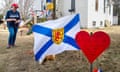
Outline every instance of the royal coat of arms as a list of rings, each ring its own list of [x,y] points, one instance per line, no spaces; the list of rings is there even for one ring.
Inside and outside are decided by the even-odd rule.
[[[64,37],[64,28],[59,28],[61,29],[54,29],[52,32],[52,39],[54,43],[59,44],[63,41]]]

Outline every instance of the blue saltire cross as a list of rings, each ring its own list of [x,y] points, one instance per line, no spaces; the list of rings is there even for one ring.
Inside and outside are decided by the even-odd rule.
[[[49,37],[51,37],[51,39],[47,42],[46,43],[41,49],[40,47],[40,49],[35,56],[35,60],[38,61],[39,59],[45,52],[54,42],[52,40],[52,29],[40,26],[41,25],[35,25],[32,27],[32,31],[38,33],[45,35]],[[74,39],[69,36],[66,35],[67,32],[72,28],[80,21],[79,16],[79,14],[77,14],[64,28],[64,37],[63,42],[73,46],[78,49],[80,49],[77,45]]]

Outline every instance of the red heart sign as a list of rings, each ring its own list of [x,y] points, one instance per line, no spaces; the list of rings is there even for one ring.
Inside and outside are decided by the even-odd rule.
[[[107,49],[109,47],[110,43],[110,37],[108,36],[109,35],[104,32],[100,31],[96,32],[92,35],[89,35],[89,33],[85,31],[81,31],[77,33],[76,37],[76,41],[78,45],[81,49],[91,64],[105,49]]]

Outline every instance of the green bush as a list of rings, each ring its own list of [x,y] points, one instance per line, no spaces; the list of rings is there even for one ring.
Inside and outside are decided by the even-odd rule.
[[[32,27],[33,23],[31,22],[30,21],[27,25],[27,27],[29,28],[29,32],[28,30],[27,35],[33,34],[32,33]]]
[[[1,13],[0,15],[0,19],[3,19],[3,15]]]
[[[44,18],[38,18],[37,22],[40,23],[40,22],[44,22],[48,19]]]

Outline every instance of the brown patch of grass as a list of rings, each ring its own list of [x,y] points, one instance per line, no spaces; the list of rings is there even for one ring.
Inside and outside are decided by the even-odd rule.
[[[33,48],[33,35],[28,36],[24,35],[26,34],[26,30],[22,31],[24,32],[22,36],[21,37],[19,32],[17,38],[17,40],[16,45],[17,43],[17,47],[16,48],[6,49],[8,33],[7,30],[0,30],[0,72],[88,72],[89,70],[89,65],[88,61],[81,51],[66,51],[60,54],[56,55],[56,60],[52,61],[47,61],[45,64],[41,65],[34,60],[34,56],[26,53],[26,51],[32,50]],[[104,72],[120,72],[120,26],[115,26],[106,28],[98,29],[84,29],[87,31],[92,32],[99,31],[99,30],[107,32],[110,36],[111,38],[111,44],[109,48],[104,52],[100,55],[94,63],[94,67],[97,67],[103,69]]]

